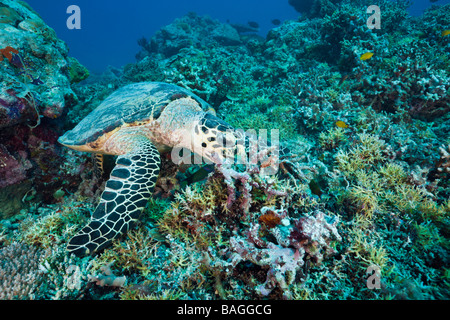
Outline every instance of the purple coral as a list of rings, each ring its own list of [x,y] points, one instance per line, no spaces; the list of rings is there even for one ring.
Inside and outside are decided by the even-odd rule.
[[[32,165],[30,161],[26,159],[28,155],[19,153],[19,157],[17,159],[9,153],[5,146],[0,143],[0,188],[1,188],[18,183],[22,181],[26,178],[26,171],[32,167]]]
[[[0,128],[11,127],[24,122],[36,122],[36,110],[39,106],[39,101],[34,96],[32,92],[26,90],[22,92],[16,92],[15,90],[2,88],[0,91]]]
[[[289,234],[289,244],[294,247],[299,248],[304,248],[307,254],[314,258],[318,262],[322,262],[323,256],[320,250],[325,249],[325,255],[329,255],[335,253],[335,250],[329,246],[329,240],[333,237],[340,242],[341,238],[337,231],[336,226],[339,220],[338,218],[331,224],[326,221],[324,213],[317,211],[315,216],[303,217],[295,221],[294,222]]]
[[[313,262],[320,263],[325,255],[335,254],[335,250],[330,246],[330,242],[333,238],[338,241],[342,240],[335,227],[340,219],[336,218],[332,223],[328,223],[324,213],[320,211],[316,211],[314,215],[303,217],[299,219],[287,218],[283,218],[282,223],[277,227],[269,229],[269,232],[276,238],[277,244],[261,237],[259,230],[260,228],[258,224],[252,224],[249,229],[245,232],[246,238],[235,236],[230,239],[231,248],[234,253],[232,257],[232,263],[235,267],[240,261],[249,261],[264,268],[268,268],[266,281],[256,287],[256,292],[262,296],[267,296],[277,287],[282,290],[284,298],[288,299],[292,297],[291,288],[295,281],[296,276],[304,264],[307,257]]]
[[[264,267],[269,267],[266,280],[263,284],[256,286],[256,292],[260,295],[265,296],[269,295],[274,288],[278,286],[284,293],[285,298],[290,298],[289,287],[294,281],[296,273],[304,263],[303,258],[304,253],[296,249],[287,248],[268,242],[265,248],[258,248],[254,243],[247,241],[242,238],[234,237],[230,239],[231,248],[237,253],[233,258],[233,264],[235,265],[242,260],[249,261],[257,265]]]

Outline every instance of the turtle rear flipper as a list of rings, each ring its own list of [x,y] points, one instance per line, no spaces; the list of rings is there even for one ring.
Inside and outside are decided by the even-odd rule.
[[[104,174],[104,158],[102,154],[95,154],[93,157],[94,170],[94,174],[96,178],[102,178]]]
[[[67,247],[68,251],[80,256],[93,253],[102,249],[109,245],[111,241],[129,230],[133,222],[138,219],[150,198],[158,176],[159,175],[160,159],[159,154],[155,146],[145,136],[135,140],[133,144],[135,147],[128,154],[118,156],[115,167],[111,173],[110,179],[107,182],[99,204],[93,214],[90,222],[71,239]]]

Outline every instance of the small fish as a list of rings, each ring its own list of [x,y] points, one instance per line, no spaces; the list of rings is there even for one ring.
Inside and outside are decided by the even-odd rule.
[[[159,232],[158,229],[159,228],[151,228],[151,229],[147,227],[148,233],[149,231],[149,236],[153,239],[159,242],[163,242],[167,241],[166,237]]]
[[[14,53],[11,58],[12,59],[9,59],[11,65],[15,66],[17,68],[22,70],[26,70],[27,65],[26,65],[25,61],[20,54],[16,53]]]
[[[215,167],[214,164],[208,164],[210,165],[205,165],[199,169],[197,171],[180,182],[180,185],[182,189],[191,184],[197,182],[204,180],[211,172],[213,172]]]
[[[360,56],[360,60],[364,60],[362,61],[367,60],[369,59],[375,54],[371,52],[367,52],[365,53]]]
[[[217,116],[215,109],[213,107],[209,107],[206,111],[206,112],[215,116]]]
[[[444,37],[450,35],[450,30],[444,30],[443,32],[442,30],[441,36]]]
[[[275,19],[271,20],[271,23],[276,26],[280,25],[281,23],[282,22],[278,19]]]
[[[248,25],[249,26],[256,29],[259,28],[259,24],[257,22],[253,21],[250,21],[247,23]]]
[[[320,197],[323,193],[320,188],[319,184],[314,180],[312,180],[309,182],[309,186],[312,194],[316,195]]]
[[[339,86],[343,84],[342,83],[349,77],[349,74],[343,74],[340,80],[339,85]]]
[[[348,128],[348,125],[343,121],[340,120],[335,123],[337,127],[342,128]]]

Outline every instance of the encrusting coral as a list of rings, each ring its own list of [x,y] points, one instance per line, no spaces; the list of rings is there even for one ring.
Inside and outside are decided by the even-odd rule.
[[[296,278],[297,274],[305,263],[306,259],[316,264],[321,262],[325,256],[336,252],[330,245],[330,239],[341,240],[336,228],[338,218],[331,225],[327,221],[323,212],[318,211],[313,215],[293,221],[287,217],[287,211],[273,213],[279,216],[280,222],[277,226],[269,228],[268,232],[276,238],[276,243],[266,241],[259,236],[260,225],[254,224],[245,232],[248,238],[234,237],[230,238],[231,250],[237,253],[231,257],[233,267],[241,261],[249,261],[257,265],[268,269],[266,281],[254,289],[259,295],[268,296],[272,290],[277,287],[281,289],[285,298],[293,298],[290,290]],[[267,211],[267,207],[263,207],[261,212]]]

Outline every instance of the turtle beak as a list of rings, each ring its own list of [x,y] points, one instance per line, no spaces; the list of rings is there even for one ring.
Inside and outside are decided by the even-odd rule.
[[[57,141],[61,144],[69,147],[74,145],[73,140],[72,140],[68,138],[68,133],[71,131],[67,131],[63,136],[59,137]]]
[[[67,147],[77,151],[88,152],[97,152],[97,150],[95,150],[88,144],[80,144],[80,143],[76,138],[73,132],[74,131],[69,130],[63,135],[59,137],[57,141],[61,144]]]

